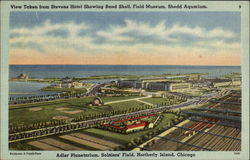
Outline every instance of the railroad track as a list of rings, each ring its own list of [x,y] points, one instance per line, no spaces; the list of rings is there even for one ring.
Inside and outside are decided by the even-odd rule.
[[[221,101],[216,102],[216,104],[210,106],[206,109],[201,109],[198,111],[204,111],[208,115],[202,114],[192,114],[199,117],[204,117],[197,120],[191,123],[185,127],[181,126],[175,126],[181,130],[174,130],[172,134],[170,133],[163,138],[157,141],[157,143],[145,149],[154,150],[162,149],[169,150],[186,150],[193,151],[204,150],[227,151],[239,151],[241,148],[241,131],[240,127],[236,127],[235,125],[229,125],[229,120],[234,120],[240,123],[241,112],[237,110],[235,111],[231,111],[229,110],[224,112],[223,107],[225,101],[232,101],[232,103],[226,103],[227,106],[231,104],[235,105],[237,103],[234,103],[235,99],[230,94],[224,97],[223,97]],[[229,113],[229,112],[236,116],[230,117],[224,119],[220,117]],[[183,137],[183,129],[189,131],[190,131],[189,137]],[[207,116],[213,111],[217,116],[211,117]],[[216,109],[220,107],[222,109]],[[184,141],[186,143],[180,143]]]

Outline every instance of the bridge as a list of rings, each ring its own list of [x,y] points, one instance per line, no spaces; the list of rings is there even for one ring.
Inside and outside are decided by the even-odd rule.
[[[191,112],[185,111],[183,112],[189,115],[201,117],[211,118],[225,120],[236,122],[241,122],[241,117],[237,116],[233,116],[221,115],[208,113],[202,112],[203,113],[197,112]]]
[[[230,113],[237,114],[241,114],[241,112],[239,111],[230,110],[226,109],[224,110],[220,109],[216,109],[204,108],[194,108],[191,110],[205,111],[217,112],[224,113]]]
[[[241,105],[241,102],[236,102],[224,101],[212,99],[208,100],[213,103],[218,103],[227,104],[240,105]]]

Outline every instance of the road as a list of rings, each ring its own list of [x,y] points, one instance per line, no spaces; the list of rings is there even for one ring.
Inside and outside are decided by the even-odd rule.
[[[88,96],[92,95],[96,95],[96,94],[100,89],[100,88],[105,86],[105,83],[101,84],[96,84],[89,89],[89,91],[84,95]]]

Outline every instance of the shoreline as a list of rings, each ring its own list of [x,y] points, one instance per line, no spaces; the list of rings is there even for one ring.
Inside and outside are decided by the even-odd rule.
[[[33,94],[35,93],[29,92],[10,92],[9,95],[28,95]]]
[[[162,78],[178,76],[197,76],[208,75],[208,73],[191,73],[187,74],[170,74],[152,75],[99,75],[87,77],[72,78],[76,81],[93,80],[99,80],[106,79],[104,80],[111,79],[120,79],[124,78],[131,79],[136,79],[150,77],[156,77]],[[38,79],[36,78],[22,79],[14,78],[10,78],[9,81],[13,81],[28,82],[33,82],[48,83],[57,82],[63,79],[64,78],[42,78]]]

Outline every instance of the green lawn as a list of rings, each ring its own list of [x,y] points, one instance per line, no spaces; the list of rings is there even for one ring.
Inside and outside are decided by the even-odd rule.
[[[55,116],[66,116],[70,118],[74,118],[78,117],[82,115],[85,116],[93,114],[114,111],[123,110],[127,108],[134,108],[139,107],[144,105],[144,104],[137,101],[132,101],[116,103],[104,106],[89,106],[88,103],[92,101],[94,97],[86,97],[84,98],[69,99],[50,102],[45,102],[32,104],[18,105],[14,106],[10,106],[9,113],[9,124],[14,126],[20,124],[30,124],[34,122],[46,122],[51,120]],[[61,111],[56,110],[61,107],[65,107],[70,108],[66,110],[69,111],[78,110],[82,110],[82,112],[74,114],[64,113]],[[108,101],[112,101],[117,100],[135,98],[134,96],[132,97],[101,97],[104,99]],[[41,110],[37,111],[31,111],[31,109],[35,109],[36,108],[41,108]]]
[[[9,120],[10,124],[14,125],[21,124],[29,124],[35,122],[43,122],[50,121],[55,116],[66,116],[72,118],[77,117],[82,114],[86,115],[89,114],[95,113],[99,112],[95,110],[91,107],[85,104],[93,100],[93,97],[84,97],[86,98],[72,99],[62,100],[60,101],[46,102],[35,104],[31,104],[14,106],[10,107],[9,114]],[[75,114],[62,113],[61,111],[55,110],[62,107],[65,107],[70,108],[66,110],[68,111],[77,110],[83,110],[83,112]],[[42,108],[42,110],[36,111],[32,111],[29,109],[33,109],[36,108]]]
[[[54,101],[29,104],[18,105],[14,106],[10,106],[9,111],[9,124],[13,126],[24,124],[31,124],[35,122],[47,122],[51,120],[55,116],[66,116],[70,118],[76,118],[82,116],[86,116],[105,112],[118,111],[124,110],[128,109],[129,112],[137,110],[146,109],[146,104],[135,100],[128,101],[124,102],[114,103],[102,106],[91,106],[87,105],[92,101],[94,97],[86,97],[82,98],[68,99]],[[139,96],[122,96],[118,97],[101,97],[105,103],[106,102],[136,98]],[[146,99],[141,99],[144,101],[155,104],[161,104],[168,101],[168,98],[148,98]],[[82,110],[82,112],[74,114],[65,113],[57,109],[63,107],[69,108],[66,111]],[[30,110],[36,108],[41,108],[41,110],[35,111]]]
[[[88,133],[92,135],[96,135],[96,136],[100,137],[117,142],[123,144],[125,144],[136,138],[144,135],[148,133],[149,132],[156,130],[163,127],[164,126],[168,125],[169,123],[175,116],[174,114],[168,113],[169,114],[164,114],[164,118],[162,120],[159,125],[152,129],[149,129],[136,132],[127,134],[123,134],[109,131],[101,129],[93,128],[83,130],[80,132]]]

